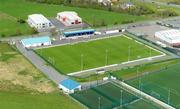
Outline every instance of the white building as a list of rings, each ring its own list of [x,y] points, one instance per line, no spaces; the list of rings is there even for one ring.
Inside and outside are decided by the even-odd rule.
[[[33,14],[28,16],[28,20],[27,21],[30,26],[35,28],[38,29],[44,29],[52,27],[52,23],[45,17],[41,14]]]
[[[66,79],[60,82],[58,87],[64,91],[65,93],[70,94],[75,92],[75,90],[81,90],[81,85],[75,81],[70,79]]]
[[[172,29],[168,30],[167,30],[156,32],[155,34],[155,38],[159,39],[160,41],[171,46],[175,46],[173,47],[178,46],[180,46],[180,30]]]
[[[44,36],[42,37],[31,38],[23,39],[21,41],[22,45],[27,48],[34,47],[42,46],[46,46],[51,45],[51,42],[50,37],[46,36]]]
[[[65,12],[61,12],[57,14],[57,19],[63,23],[64,25],[69,26],[80,24],[82,24],[82,20],[78,15],[76,12],[68,11],[63,11]]]

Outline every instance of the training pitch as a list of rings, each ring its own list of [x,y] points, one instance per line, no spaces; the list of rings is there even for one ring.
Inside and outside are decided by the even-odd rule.
[[[148,94],[155,97],[155,98],[159,99],[164,102],[173,106],[176,108],[180,109],[180,89],[179,85],[180,81],[180,63],[174,65],[172,65],[165,67],[158,71],[154,72],[148,74],[148,73],[144,75],[134,79],[126,81],[131,85],[132,85],[137,88],[138,88]]]
[[[145,46],[145,45],[123,35],[121,36],[107,38],[86,42],[82,42],[75,44],[71,44],[60,46],[41,49],[37,49],[36,52],[44,59],[52,65],[60,72],[64,74],[66,74],[89,69],[106,66],[107,65],[118,64],[124,62],[135,60],[148,57],[160,55],[161,53],[152,49],[152,48]]]
[[[117,85],[117,84],[109,82],[105,84],[85,90],[71,94],[71,96],[89,108],[94,109],[111,109],[115,107],[119,107],[119,109],[131,109],[133,106],[133,109],[137,109],[140,107],[147,107],[147,109],[152,109],[154,106],[151,104],[149,104],[141,99],[140,99],[134,95],[124,90],[118,86]]]

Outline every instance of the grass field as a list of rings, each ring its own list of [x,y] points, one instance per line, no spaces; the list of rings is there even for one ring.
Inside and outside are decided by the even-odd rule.
[[[13,48],[6,43],[0,43],[0,108],[3,109],[73,109],[81,109],[82,107],[58,90],[56,86],[48,79],[38,70],[18,52]]]
[[[21,24],[17,23],[17,19],[21,18],[22,19],[26,20],[28,15],[30,14],[37,13],[41,13],[45,15],[46,17],[51,18],[55,18],[57,13],[63,11],[75,11],[79,13],[79,14],[83,19],[85,21],[91,24],[94,22],[93,18],[95,18],[95,22],[101,22],[103,19],[107,25],[112,25],[116,22],[120,24],[121,22],[129,20],[138,21],[150,19],[150,18],[143,16],[136,16],[120,13],[110,12],[101,10],[80,8],[74,7],[70,7],[59,5],[40,4],[31,2],[27,2],[26,0],[0,0],[0,36],[3,34],[7,36],[11,35],[15,35],[17,32],[17,31],[22,33],[23,34],[29,34],[32,32],[31,31],[30,27],[26,24]]]
[[[17,92],[4,92],[0,91],[0,107],[3,109],[73,109],[79,109],[83,108],[78,105],[68,97],[67,96],[60,93],[42,94],[31,94],[32,92],[27,93]]]
[[[175,107],[178,108],[180,108],[180,88],[178,83],[180,83],[180,67],[180,63],[173,65],[171,67],[171,65],[165,68],[160,70],[161,71],[152,72],[154,73],[144,75],[140,77],[130,80],[126,81],[130,84],[153,96],[167,103],[169,103]]]
[[[137,109],[142,106],[142,107],[146,106],[149,107],[144,102],[140,100],[129,105],[127,105],[127,104],[139,99],[137,97],[124,90],[117,86],[112,83],[108,83],[95,87],[82,91],[76,93],[71,95],[73,97],[80,102],[88,107],[92,109],[100,109],[98,108],[105,109],[111,109],[118,106],[123,105],[124,107],[124,108],[127,109],[129,108],[126,108],[125,107],[129,107],[130,108],[134,104],[133,109]],[[149,104],[150,108],[151,107],[153,106]],[[120,108],[120,109],[124,109],[122,108]],[[121,92],[122,90],[122,94]]]
[[[124,67],[123,69],[111,72],[108,72],[104,74],[95,74],[95,73],[91,75],[83,77],[74,77],[73,79],[77,80],[75,81],[83,82],[92,81],[101,80],[105,77],[109,76],[110,75],[114,76],[119,79],[122,80],[122,79],[124,80],[128,80],[128,79],[137,77],[138,75],[142,75],[144,73],[148,72],[152,72],[157,71],[166,67],[172,64],[176,64],[176,63],[180,62],[180,60],[176,59],[169,59],[171,60],[159,61],[145,64],[132,67]],[[137,74],[137,70],[138,68],[138,72]]]
[[[39,55],[48,61],[49,60],[49,59],[54,60],[53,63],[55,64],[53,64],[60,72],[65,74],[74,72],[82,70],[93,68],[99,67],[107,65],[115,64],[127,61],[129,56],[129,60],[134,60],[139,58],[143,58],[151,56],[159,55],[160,53],[149,48],[141,44],[140,44],[133,40],[127,38],[123,36],[117,36],[119,37],[115,37],[104,39],[94,41],[78,43],[79,44],[61,46],[49,48],[41,49],[36,50]],[[49,61],[49,62],[53,62],[51,61]]]

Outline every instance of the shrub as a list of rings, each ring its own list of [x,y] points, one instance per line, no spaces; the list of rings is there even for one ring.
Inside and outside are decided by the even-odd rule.
[[[22,19],[18,19],[17,22],[22,24],[25,23],[26,23],[26,21]]]

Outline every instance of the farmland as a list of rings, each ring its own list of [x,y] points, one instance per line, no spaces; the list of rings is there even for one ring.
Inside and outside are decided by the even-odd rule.
[[[142,44],[137,43],[136,41],[132,39],[128,39],[127,37],[122,36],[118,36],[116,37],[108,38],[99,40],[86,42],[82,42],[77,44],[71,44],[63,46],[54,47],[36,50],[37,53],[48,62],[52,64],[60,72],[65,74],[88,69],[92,68],[101,67],[107,65],[115,64],[132,60],[138,59],[139,58],[143,58],[153,56],[160,55],[160,53],[149,48]]]
[[[15,48],[13,48],[6,43],[0,43],[0,107],[3,109],[55,109],[60,109],[58,108],[65,109],[81,109],[81,106],[78,105],[67,96],[65,95],[57,89],[55,85],[48,79],[38,70],[18,52],[17,52]]]
[[[83,19],[85,21],[91,24],[94,22],[98,23],[102,21],[102,20],[106,22],[105,23],[109,25],[113,25],[115,22],[120,23],[121,23],[124,21],[130,20],[137,21],[146,20],[150,18],[143,16],[136,16],[120,13],[111,12],[100,10],[93,9],[89,9],[73,7],[69,7],[61,5],[58,5],[42,4],[32,2],[28,2],[24,0],[1,0],[0,3],[0,36],[4,36],[2,37],[8,36],[23,35],[28,34],[32,34],[32,30],[30,28],[26,23],[22,24],[18,23],[17,21],[18,19],[22,19],[26,20],[28,15],[30,14],[37,13],[41,13],[47,17],[50,18],[55,18],[57,13],[63,11],[76,11]]]

